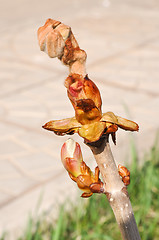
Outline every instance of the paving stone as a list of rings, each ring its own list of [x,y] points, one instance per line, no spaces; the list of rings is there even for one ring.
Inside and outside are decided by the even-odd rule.
[[[32,179],[28,177],[28,178],[24,176],[24,173],[21,177],[17,178],[13,177],[12,179],[2,179],[0,185],[0,192],[4,193],[9,196],[7,198],[4,202],[1,202],[0,206],[3,207],[3,203],[4,204],[9,200],[13,198],[18,196],[20,193],[25,191],[25,189],[32,187],[33,183],[33,179],[35,181],[36,178],[32,178]]]
[[[101,10],[98,18],[90,14],[89,17],[85,12],[84,16],[78,18],[77,20],[73,21],[73,26],[78,24],[78,33],[79,37],[84,35],[86,37],[79,40],[80,46],[87,51],[88,55],[88,66],[91,65],[94,67],[100,58],[100,62],[104,62],[104,58],[115,57],[133,49],[143,44],[147,41],[156,36],[157,38],[158,20],[158,14],[150,16],[152,18],[142,18],[139,12],[134,9],[126,11],[126,9],[119,11],[115,1],[115,3],[112,1],[109,8]],[[92,9],[89,11],[92,13]],[[156,19],[155,23],[153,20]],[[142,15],[144,11],[143,8]]]
[[[8,199],[8,191],[6,195],[6,191],[5,190],[7,189],[0,189],[0,202],[3,203],[1,202],[6,202]],[[2,234],[2,229],[1,232]]]
[[[45,130],[41,129],[43,130],[39,133],[35,132],[30,132],[32,131],[29,132],[25,131],[27,132],[18,135],[19,142],[20,141],[24,141],[22,142],[28,144],[35,149],[41,149],[48,145],[52,145],[53,140],[52,140],[51,136],[50,138],[47,136],[43,134]]]
[[[87,70],[91,79],[95,81],[101,92],[103,103],[103,112],[112,111],[119,116],[130,118],[139,123],[140,127],[139,133],[128,133],[122,130],[117,131],[117,146],[111,144],[116,163],[123,163],[131,160],[130,141],[134,139],[139,156],[143,156],[145,152],[153,145],[157,131],[159,127],[158,120],[159,89],[158,78],[159,74],[158,65],[159,60],[158,55],[159,43],[158,39],[159,27],[158,3],[154,0],[150,1],[127,0],[123,1],[107,0],[74,0],[66,1],[60,0],[55,2],[48,0],[44,2],[25,0],[11,2],[7,0],[2,4],[0,11],[1,15],[0,30],[1,34],[0,47],[0,82],[1,86],[0,93],[0,147],[0,213],[1,217],[0,234],[5,230],[11,231],[10,238],[15,240],[15,230],[18,226],[22,229],[28,218],[28,213],[34,214],[41,195],[43,199],[40,208],[40,213],[52,206],[52,214],[57,215],[58,204],[69,198],[74,198],[76,194],[76,184],[70,180],[60,161],[60,150],[63,143],[69,136],[58,137],[51,132],[46,131],[40,127],[49,120],[70,117],[74,115],[74,110],[67,98],[66,90],[63,84],[69,70],[56,59],[50,59],[45,53],[40,52],[37,40],[37,28],[42,25],[48,17],[60,20],[71,26],[74,33],[82,49],[86,50],[88,55]],[[92,154],[76,133],[73,138],[81,144],[84,159],[92,168],[96,165]]]
[[[26,151],[28,150],[23,146],[20,144],[16,143],[14,139],[10,138],[12,139],[6,139],[3,141],[2,139],[0,142],[1,147],[1,151],[0,153],[1,157],[6,157],[13,154],[17,155]]]
[[[50,174],[54,175],[59,170],[64,169],[59,158],[59,160],[52,156],[50,156],[42,151],[39,152],[31,153],[23,157],[17,157],[15,160],[21,167],[22,168],[31,175],[36,177],[36,175],[42,175],[42,174],[46,177],[44,178],[48,177],[48,174]],[[60,158],[60,153],[59,156]],[[59,163],[61,164],[58,164]]]
[[[156,95],[159,93],[158,91],[159,87],[157,79],[157,77],[159,73],[158,66],[159,58],[157,54],[157,52],[151,51],[151,46],[144,47],[146,48],[136,50],[131,53],[127,53],[126,55],[117,57],[118,58],[107,60],[109,61],[103,61],[100,65],[97,61],[97,65],[92,68],[96,71],[92,74],[94,79],[99,78],[106,82],[107,85],[107,82],[113,85],[119,86],[126,87],[133,90],[143,91],[143,92]],[[150,54],[148,55],[142,54],[149,50],[146,49],[150,47]],[[152,83],[149,87],[150,78]],[[155,55],[151,57],[151,53]],[[156,86],[155,88],[153,87]]]
[[[0,136],[0,140],[3,139],[1,140],[7,139],[12,136],[14,135],[14,136],[19,134],[23,132],[23,130],[18,127],[14,126],[14,127],[6,123],[2,122],[0,122],[0,130],[1,134]]]
[[[0,209],[0,215],[3,216],[3,220],[1,223],[1,233],[3,229],[4,230],[8,230],[8,229],[12,230],[9,239],[15,239],[15,236],[18,228],[18,235],[23,234],[24,228],[24,222],[26,225],[28,218],[29,218],[28,213],[30,213],[30,215],[35,216],[40,215],[44,210],[48,210],[48,206],[50,206],[50,213],[52,208],[53,215],[57,217],[58,210],[57,205],[58,207],[61,202],[61,204],[65,201],[63,200],[68,198],[71,199],[75,198],[76,194],[76,188],[73,188],[74,184],[70,179],[69,180],[67,175],[61,175],[56,178],[55,178],[48,182],[48,184],[44,184],[39,188],[38,186],[34,188],[34,191],[27,192],[17,198],[9,204],[5,205],[4,206],[4,207]],[[13,209],[16,209],[16,214],[11,214],[12,211],[13,213]],[[39,204],[40,201],[40,205],[38,209],[37,214],[36,211],[37,207]],[[24,201],[25,203],[25,212],[24,209]],[[67,192],[63,190],[67,188]],[[23,216],[23,219],[20,217]],[[56,193],[56,198],[55,196]]]

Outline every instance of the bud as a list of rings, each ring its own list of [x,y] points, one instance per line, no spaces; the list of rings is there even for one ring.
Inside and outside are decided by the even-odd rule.
[[[61,149],[61,160],[66,170],[70,173],[75,177],[79,176],[81,173],[81,164],[83,161],[81,149],[79,144],[72,139],[70,137],[63,145]]]
[[[72,32],[70,27],[58,21],[52,19],[48,19],[44,25],[38,29],[38,38],[40,49],[48,54],[49,57],[53,58],[57,57],[66,65],[74,65],[73,69],[72,70],[76,67],[82,67],[86,59],[86,53],[82,50],[80,49],[78,44]],[[77,61],[79,59],[78,64],[73,64],[73,63]],[[71,71],[71,66],[70,69]]]
[[[65,81],[65,86],[67,89],[68,96],[75,110],[76,119],[82,124],[87,124],[92,123],[101,119],[102,115],[101,111],[101,107],[102,103],[100,93],[96,85],[89,79],[87,75],[86,75],[84,79],[83,76],[78,74],[71,74]]]
[[[38,29],[38,38],[40,49],[45,52],[52,58],[58,57],[59,59],[63,54],[64,49],[65,45],[65,42],[68,37],[70,33],[70,27],[61,23],[61,22],[55,20],[49,19],[48,19],[44,25]]]
[[[95,175],[83,160],[80,145],[72,139],[68,139],[63,145],[61,149],[61,159],[63,164],[65,168],[68,172],[71,179],[77,183],[78,188],[84,192],[81,196],[82,197],[87,198],[85,197],[89,197],[94,193],[103,193],[103,184],[100,179],[99,176],[99,169],[97,166],[95,170]]]
[[[119,174],[122,178],[122,180],[126,186],[130,184],[130,171],[125,167],[119,164],[118,166],[118,170]]]

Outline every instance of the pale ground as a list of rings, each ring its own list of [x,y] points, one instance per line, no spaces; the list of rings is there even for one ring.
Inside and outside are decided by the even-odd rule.
[[[73,198],[76,191],[76,186],[68,177],[60,161],[60,148],[67,137],[59,137],[50,132],[45,131],[41,127],[44,123],[52,119],[59,119],[74,116],[74,111],[66,95],[66,90],[63,85],[64,80],[67,76],[68,70],[56,59],[51,59],[39,50],[36,34],[38,27],[44,24],[45,20],[50,17],[61,21],[71,26],[81,48],[86,50],[88,56],[87,69],[89,76],[97,85],[101,91],[103,102],[103,112],[112,111],[116,114],[136,121],[140,126],[140,132],[132,134],[135,140],[140,157],[153,145],[159,124],[159,2],[155,0],[111,0],[60,0],[56,1],[52,0],[39,1],[33,0],[16,0],[12,1],[6,0],[1,3],[0,14],[1,18],[0,25],[1,36],[0,41],[0,80],[1,84],[0,93],[0,213],[0,232],[7,230],[12,232],[11,237],[15,239],[13,232],[25,223],[29,214],[34,212],[39,200],[42,196],[40,211],[45,210],[52,206],[53,215],[57,210],[57,205],[69,197]],[[130,155],[130,134],[119,129],[117,136],[117,146],[112,149],[117,162],[127,161]],[[72,137],[81,143],[86,161],[93,157],[77,135]]]

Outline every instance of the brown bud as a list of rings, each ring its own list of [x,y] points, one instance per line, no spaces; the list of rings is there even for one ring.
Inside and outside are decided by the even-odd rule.
[[[122,180],[126,186],[130,184],[130,171],[125,167],[119,164],[118,166],[118,170],[119,174],[122,178]]]
[[[90,188],[91,192],[96,193],[103,193],[104,192],[103,183],[102,182],[98,182],[96,183],[92,183],[90,186]]]

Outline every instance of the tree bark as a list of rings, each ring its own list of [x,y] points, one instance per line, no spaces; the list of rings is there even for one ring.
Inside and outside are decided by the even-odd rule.
[[[112,209],[113,211],[120,230],[122,235],[123,240],[141,240],[136,223],[130,200],[128,194],[126,186],[125,186],[120,177],[118,171],[117,167],[115,162],[110,148],[108,136],[107,136],[94,143],[86,143],[91,149],[93,153],[102,176],[104,184],[105,193]]]

